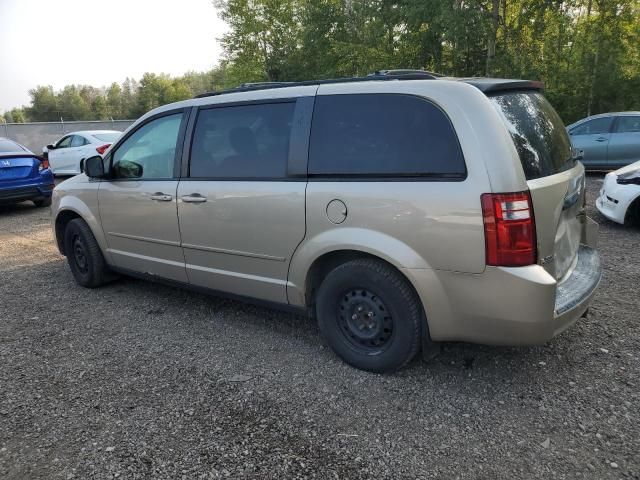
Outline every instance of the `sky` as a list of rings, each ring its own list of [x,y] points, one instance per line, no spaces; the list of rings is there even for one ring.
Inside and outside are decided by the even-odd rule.
[[[113,82],[122,82],[127,77],[138,79],[146,72],[180,75],[188,71],[202,71],[210,69],[220,60],[221,50],[218,40],[226,30],[226,25],[218,16],[211,0],[0,0],[0,112],[29,104],[28,90],[40,85],[51,85],[57,90],[68,84],[86,84],[98,87],[107,86]]]

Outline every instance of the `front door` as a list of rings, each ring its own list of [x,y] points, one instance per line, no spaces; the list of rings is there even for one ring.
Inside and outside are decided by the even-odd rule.
[[[618,117],[616,126],[611,136],[609,147],[609,164],[610,168],[615,169],[640,160],[640,115],[623,115]]]
[[[288,267],[292,255],[305,233],[305,180],[288,177],[289,144],[296,102],[265,103],[200,109],[196,122],[191,150],[189,176],[181,179],[178,189],[178,213],[187,273],[190,283],[217,290],[278,302],[287,302],[286,287]]]
[[[154,275],[183,282],[187,281],[178,224],[176,194],[178,182],[179,163],[184,127],[184,115],[181,111],[152,119],[133,132],[110,153],[110,178],[102,182],[99,189],[99,207],[102,226],[107,239],[108,249],[116,266],[136,272]]]
[[[62,175],[71,173],[68,171],[69,155],[69,151],[71,147],[71,143],[74,135],[69,135],[64,137],[56,144],[54,149],[51,149],[48,153],[48,157],[53,173],[57,175],[60,174]]]
[[[611,134],[610,131],[613,119],[613,117],[600,117],[585,122],[575,127],[569,132],[571,138],[572,146],[577,149],[583,151],[583,156],[582,163],[588,168],[606,168],[609,142]]]

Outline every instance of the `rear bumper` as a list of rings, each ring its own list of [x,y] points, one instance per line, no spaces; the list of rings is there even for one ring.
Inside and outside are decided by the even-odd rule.
[[[55,185],[53,183],[49,184],[44,184],[39,183],[35,184],[31,184],[1,188],[0,186],[0,204],[14,203],[34,199],[42,199],[51,197],[53,189]]]
[[[424,304],[431,338],[436,341],[460,341],[496,345],[525,345],[542,344],[564,331],[584,315],[600,281],[602,270],[599,254],[591,245],[595,245],[595,227],[590,224],[578,252],[578,258],[572,273],[559,283],[540,265],[514,268],[488,267],[483,274],[469,274],[453,272],[438,272],[431,270],[409,270],[405,271],[415,285]]]

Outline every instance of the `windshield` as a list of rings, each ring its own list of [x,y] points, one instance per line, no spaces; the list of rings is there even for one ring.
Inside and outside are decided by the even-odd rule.
[[[120,137],[121,133],[119,132],[115,132],[113,133],[108,133],[94,134],[93,136],[99,140],[104,142],[108,142],[112,143]]]
[[[518,92],[498,95],[490,97],[491,103],[500,114],[512,137],[521,161],[527,180],[548,176],[572,168],[575,164],[571,152],[571,144],[564,125],[558,114],[540,92]]]

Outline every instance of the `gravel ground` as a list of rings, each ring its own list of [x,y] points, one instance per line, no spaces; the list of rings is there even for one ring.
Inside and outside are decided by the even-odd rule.
[[[427,363],[417,360],[396,375],[371,375],[346,366],[319,341],[315,324],[301,317],[126,278],[99,290],[85,290],[75,285],[65,261],[52,244],[48,209],[35,209],[28,203],[0,209],[0,478],[176,478],[195,479],[236,478],[507,478],[640,478],[639,267],[640,230],[621,227],[604,219],[592,207],[602,176],[589,177],[589,214],[601,223],[600,248],[605,267],[604,279],[587,318],[544,347],[500,348],[445,343],[441,355]]]

